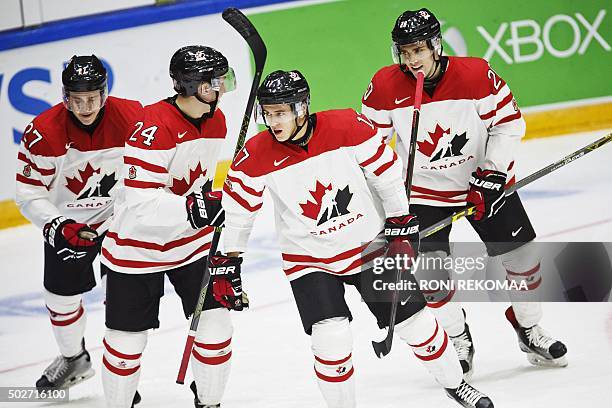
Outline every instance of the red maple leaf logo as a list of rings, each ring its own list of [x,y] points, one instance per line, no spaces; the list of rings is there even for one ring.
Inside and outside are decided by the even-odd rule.
[[[202,176],[206,176],[206,170],[201,168],[201,163],[197,163],[199,164],[192,170],[190,170],[188,178],[184,178],[180,179],[173,178],[172,187],[171,185],[170,189],[174,194],[182,196],[186,194],[191,188],[196,181]]]
[[[302,209],[302,214],[305,216],[314,220],[318,220],[318,216],[321,209],[322,201],[323,197],[327,191],[331,191],[332,189],[331,183],[327,186],[325,186],[317,180],[316,184],[315,191],[310,191],[312,197],[314,198],[314,203],[308,200],[304,203],[299,204]]]
[[[100,169],[94,169],[88,162],[84,170],[78,170],[79,176],[72,178],[68,177],[66,178],[67,182],[66,187],[77,196],[87,184],[87,182],[93,174],[100,174]]]
[[[446,134],[450,134],[450,128],[445,130],[438,124],[436,124],[436,127],[433,133],[428,131],[429,136],[430,134],[431,142],[426,140],[422,142],[417,141],[418,149],[419,151],[429,157],[431,157],[435,150],[440,139]]]

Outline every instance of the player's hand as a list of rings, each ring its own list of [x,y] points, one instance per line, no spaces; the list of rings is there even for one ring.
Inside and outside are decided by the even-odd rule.
[[[84,257],[90,253],[98,250],[96,244],[97,232],[86,224],[78,223],[74,220],[59,216],[54,219],[43,227],[43,234],[45,241],[55,249],[59,257],[64,261],[74,261]]]
[[[249,307],[248,298],[242,290],[241,269],[242,258],[238,257],[232,257],[220,255],[210,257],[210,270],[212,282],[212,287],[214,299],[219,303],[228,309],[239,311]]]
[[[468,207],[475,206],[476,208],[474,213],[468,217],[475,221],[481,221],[494,216],[497,212],[505,203],[505,193],[504,189],[507,177],[505,173],[494,170],[483,170],[479,167],[473,172],[469,182],[470,186],[466,200]]]
[[[188,220],[193,228],[196,229],[202,228],[208,225],[216,227],[223,225],[225,218],[225,213],[222,207],[221,201],[222,197],[222,191],[204,192],[200,190],[189,194],[186,198],[186,208]]]
[[[414,259],[418,253],[420,244],[419,231],[419,221],[416,215],[410,214],[400,216],[387,218],[385,222],[384,231],[385,237],[389,245],[387,252],[387,256],[403,255],[407,255],[410,259]]]

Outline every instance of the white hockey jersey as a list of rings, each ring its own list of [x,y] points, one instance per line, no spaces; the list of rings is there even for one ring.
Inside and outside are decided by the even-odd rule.
[[[370,242],[381,232],[386,217],[408,214],[408,203],[402,180],[400,161],[394,151],[387,145],[373,124],[363,116],[350,109],[321,112],[316,114],[316,127],[306,149],[290,144],[277,142],[267,130],[250,139],[234,160],[224,186],[223,205],[226,212],[224,235],[224,248],[226,252],[244,252],[255,217],[263,202],[264,189],[268,190],[274,203],[276,229],[282,250],[283,268],[290,281],[311,272],[318,271],[341,275],[358,273],[364,261],[371,258],[363,253]]]
[[[185,196],[200,188],[211,189],[219,153],[227,133],[225,119],[221,110],[217,108],[212,118],[203,121],[200,130],[182,115],[180,111],[168,101],[164,100],[144,108],[144,119],[136,123],[126,144],[123,170],[121,178],[121,187],[115,207],[115,214],[102,248],[102,263],[113,271],[138,274],[165,271],[191,263],[207,255],[211,244],[213,228],[208,226],[198,230],[193,229],[187,219]]]
[[[16,186],[16,202],[24,216],[40,228],[53,219],[61,215],[79,222],[88,224],[96,230],[113,214],[113,204],[123,160],[124,143],[136,119],[141,115],[142,107],[139,102],[109,96],[106,101],[102,118],[91,135],[76,124],[63,104],[58,104],[36,117],[26,128],[20,144],[17,163]],[[102,233],[107,228],[106,224],[97,232]]]
[[[514,152],[525,132],[525,123],[509,87],[490,67],[487,61],[479,58],[461,57],[448,57],[448,66],[431,97],[424,91],[420,115],[411,199],[410,203],[437,206],[464,206],[471,173],[478,167],[501,171],[508,174],[507,185],[514,184]],[[410,139],[416,80],[400,70],[398,65],[391,65],[381,69],[375,74],[362,99],[362,112],[386,133],[389,140],[395,130],[398,138],[396,149],[403,162],[405,174]]]

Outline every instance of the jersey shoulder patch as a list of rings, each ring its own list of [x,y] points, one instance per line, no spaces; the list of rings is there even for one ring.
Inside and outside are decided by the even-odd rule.
[[[169,131],[169,127],[171,127],[171,119],[158,105],[166,102],[158,102],[158,103],[144,107],[141,120],[134,122],[130,135],[127,140],[127,144],[134,147],[151,150],[168,150],[176,147],[175,139]]]
[[[25,128],[22,138],[22,142],[27,150],[35,155],[46,156],[62,156],[70,146],[66,133],[66,121],[70,120],[68,112],[61,102],[36,117]]]
[[[390,110],[394,108],[390,103],[394,96],[392,93],[396,83],[403,78],[404,73],[399,68],[397,64],[386,66],[380,69],[375,73],[362,98],[362,103],[371,108],[378,110]]]
[[[358,145],[374,136],[377,132],[376,126],[364,115],[352,109],[343,109],[339,110],[330,110],[317,113],[317,126],[320,126],[321,131],[325,135],[319,139],[326,145],[326,149],[330,150],[341,147]]]
[[[449,58],[449,65],[454,77],[453,82],[460,84],[465,91],[470,93],[472,98],[479,99],[486,97],[498,91],[505,83],[492,69],[487,61],[481,58],[475,57],[450,57]]]

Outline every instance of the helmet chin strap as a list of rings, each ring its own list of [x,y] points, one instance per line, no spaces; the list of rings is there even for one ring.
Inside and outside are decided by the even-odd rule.
[[[208,102],[201,98],[198,92],[197,94],[196,92],[195,96],[198,100],[200,102],[204,104],[209,106],[209,111],[208,113],[204,113],[201,117],[201,119],[206,119],[211,118],[214,114],[219,98],[219,92],[214,90],[215,94],[215,100],[212,102]]]
[[[305,140],[299,141],[300,140],[295,140],[295,138],[305,125],[309,125],[308,114],[308,112],[306,112],[304,123],[302,125],[298,125],[298,118],[296,117],[295,119],[296,129],[292,134],[287,141],[289,143],[301,146],[303,146],[306,144],[304,142],[308,140],[307,136],[308,134],[308,129],[305,133],[304,136]]]

